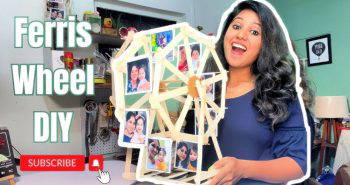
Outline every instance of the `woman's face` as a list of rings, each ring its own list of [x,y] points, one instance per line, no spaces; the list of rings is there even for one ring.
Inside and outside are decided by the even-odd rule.
[[[130,76],[132,81],[136,81],[138,77],[138,72],[139,74],[138,70],[139,71],[137,67],[138,66],[132,66],[131,72]]]
[[[138,119],[137,122],[136,129],[137,133],[141,134],[143,131],[144,124],[142,119]]]
[[[140,68],[138,74],[138,79],[141,80],[145,79],[146,74],[144,68]]]
[[[197,60],[199,60],[199,55],[200,55],[198,50],[193,50],[192,52],[192,56],[191,54],[192,59]]]
[[[184,146],[182,147],[181,148],[177,150],[177,154],[180,160],[183,161],[186,159],[187,152],[187,148]]]
[[[253,10],[245,9],[238,14],[232,21],[229,26],[226,32],[224,39],[224,50],[226,59],[230,67],[237,68],[241,68],[250,67],[252,63],[256,60],[260,52],[262,45],[262,38],[261,33],[262,29],[260,20],[258,16]]]
[[[135,117],[133,116],[132,116],[127,120],[126,125],[126,129],[129,134],[132,134],[133,133],[135,129],[135,124],[134,126],[135,121]]]
[[[197,160],[197,153],[195,151],[191,150],[190,155],[190,161],[194,161]]]

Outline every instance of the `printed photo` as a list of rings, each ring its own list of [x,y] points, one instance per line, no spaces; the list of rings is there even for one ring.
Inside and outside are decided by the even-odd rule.
[[[50,19],[53,20],[59,21],[64,19],[65,14],[64,9],[61,9],[51,8],[50,13]]]
[[[209,113],[213,121],[216,118],[217,114],[212,108],[208,108]],[[198,135],[199,134],[198,125],[198,120],[197,120],[195,115],[194,114],[195,118],[194,119],[196,124],[195,125],[195,135]],[[205,117],[204,122],[204,133],[207,132],[209,126],[208,123],[207,119]],[[215,133],[217,137],[218,135],[218,131],[216,128]]]
[[[197,43],[194,43],[190,44],[191,51],[192,65],[192,70],[195,74],[199,68],[201,55],[202,50],[201,48],[201,44]],[[178,61],[177,65],[178,69],[182,72],[188,71],[188,67],[186,55],[185,49],[184,45],[180,45],[179,47],[178,45]]]
[[[153,53],[157,52],[159,48],[165,48],[172,40],[174,36],[174,32],[173,30],[169,30],[167,31],[151,34],[151,43],[152,53]],[[173,51],[172,49],[166,57],[167,60],[171,61],[175,60],[173,59],[174,57]]]
[[[208,100],[214,101],[215,97],[215,83],[211,84],[209,84],[206,88],[206,95]],[[209,79],[210,78],[214,77],[215,74],[213,73],[203,73],[202,78],[201,76],[201,80]]]
[[[132,148],[139,148],[145,144],[146,140],[147,129],[147,125],[149,121],[149,115],[147,110],[145,109],[138,109],[132,110],[128,109],[125,113],[125,123],[121,125],[119,135],[119,139],[123,143],[119,145]]]
[[[139,56],[134,58],[133,60],[128,62],[127,65],[127,69],[126,88],[126,95],[143,93],[150,92],[152,89],[151,74],[151,64],[150,62],[151,60],[149,56],[143,55],[144,56]]]
[[[164,138],[149,138],[147,142],[147,156],[146,169],[154,171],[158,171],[162,172],[169,173],[171,172],[171,168],[172,150],[172,140]]]
[[[176,168],[187,171],[195,172],[197,168],[197,164],[198,150],[197,145],[196,143],[181,141],[183,142],[177,142],[176,145],[176,149],[175,168]]]
[[[63,3],[65,1],[63,0],[49,0],[49,2]]]

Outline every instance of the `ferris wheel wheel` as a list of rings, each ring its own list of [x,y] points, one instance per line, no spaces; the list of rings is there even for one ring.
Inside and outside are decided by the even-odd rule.
[[[203,145],[207,144],[211,136],[219,160],[222,156],[218,143],[216,131],[219,121],[223,118],[225,110],[225,91],[227,79],[227,72],[223,67],[215,50],[215,43],[212,37],[206,35],[192,28],[186,22],[145,31],[138,32],[127,38],[118,54],[112,60],[112,95],[110,99],[115,107],[115,115],[121,124],[118,141],[119,146],[130,148],[141,148],[136,173],[137,181],[149,181],[161,184],[204,184],[216,173],[212,171],[201,171],[202,161]],[[197,150],[197,157],[193,168],[187,168],[185,162],[177,152],[185,145],[190,152]],[[184,133],[182,129],[186,122],[185,118],[193,106],[196,123],[187,123],[195,126],[196,134]],[[218,72],[204,72],[209,57],[213,59],[211,65],[216,65]],[[221,83],[222,88],[219,101],[214,101],[215,83]],[[128,153],[124,177],[129,178],[133,175],[130,171],[130,153]],[[172,114],[175,106],[179,113],[173,119]],[[192,162],[188,159],[187,167]]]

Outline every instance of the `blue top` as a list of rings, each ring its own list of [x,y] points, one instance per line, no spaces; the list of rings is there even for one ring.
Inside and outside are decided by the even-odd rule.
[[[257,121],[258,113],[252,103],[254,92],[253,90],[242,96],[231,99],[226,99],[226,105],[227,107],[224,118],[219,125],[218,132],[218,140],[220,148],[224,157],[229,156],[247,160],[269,160],[284,157],[290,157],[296,161],[305,174],[307,169],[307,136],[300,105],[297,100],[292,102],[289,106],[289,117],[285,122],[281,123],[276,126],[274,132],[271,128],[271,121],[267,119],[262,122]],[[203,167],[205,169],[212,165],[217,159],[215,151],[212,146],[205,148]],[[255,185],[270,184],[261,181],[257,181],[249,179],[242,179],[236,184]]]

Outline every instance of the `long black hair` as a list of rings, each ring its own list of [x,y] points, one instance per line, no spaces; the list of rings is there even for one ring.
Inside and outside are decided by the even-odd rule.
[[[182,164],[180,165],[186,168],[187,168],[188,164],[189,156],[189,152],[190,150],[188,145],[184,142],[179,142],[176,150],[176,154],[177,158],[176,156],[175,166],[178,167],[180,162]],[[177,151],[183,147],[185,146],[187,150],[186,155],[186,159],[182,161],[179,160],[177,155]]]
[[[251,69],[252,74],[255,76],[255,87],[254,96],[252,102],[259,114],[258,120],[263,121],[267,119],[271,120],[272,127],[277,124],[286,120],[289,115],[288,108],[288,104],[292,101],[296,99],[297,95],[295,87],[295,66],[292,58],[289,52],[288,46],[282,29],[271,10],[263,4],[252,0],[248,0],[242,2],[236,6],[232,13],[228,17],[221,33],[220,38],[216,46],[216,51],[225,69],[229,71],[229,65],[225,57],[223,44],[225,34],[232,20],[242,11],[246,9],[249,9],[255,12],[258,16],[262,25],[262,47],[256,61],[252,64]],[[211,61],[206,67],[206,71],[215,71],[216,69]],[[219,93],[221,89],[219,85]]]

